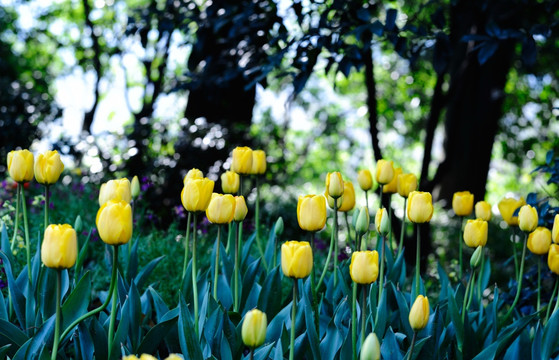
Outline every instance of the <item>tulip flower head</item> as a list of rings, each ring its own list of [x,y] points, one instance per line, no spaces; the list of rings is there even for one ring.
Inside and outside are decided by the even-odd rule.
[[[488,202],[484,201],[478,201],[475,205],[475,217],[486,221],[490,221],[492,217],[491,206]]]
[[[548,252],[551,245],[551,232],[548,228],[544,227],[538,227],[528,235],[527,246],[529,250],[533,253],[537,255],[543,255]]]
[[[378,208],[375,218],[375,226],[378,233],[384,236],[388,235],[390,231],[390,221],[388,213],[386,209],[384,208],[380,208],[379,210]]]
[[[359,171],[358,172],[357,180],[360,187],[363,191],[367,191],[371,189],[373,185],[373,181],[371,173],[368,169],[364,169]]]
[[[525,201],[523,198],[517,199],[519,200],[509,197],[508,197],[501,200],[498,204],[498,208],[501,215],[504,221],[510,226],[518,226],[518,215],[514,215],[516,210],[527,203]]]
[[[255,348],[261,345],[265,342],[267,326],[267,317],[265,313],[257,309],[254,309],[247,312],[244,317],[241,331],[243,343],[247,346],[251,348]]]
[[[41,259],[44,265],[47,267],[55,269],[67,269],[73,267],[77,258],[77,238],[75,230],[68,224],[58,225],[51,224],[46,228],[43,241],[41,247]]]
[[[331,172],[327,174],[326,181],[326,194],[334,199],[336,199],[342,196],[344,191],[344,182],[340,172]]]
[[[305,196],[299,196],[297,207],[297,217],[300,228],[306,231],[319,231],[323,229],[325,225],[327,217],[326,206],[326,199],[321,195],[307,195]]]
[[[249,172],[253,175],[261,175],[265,173],[266,171],[267,166],[266,159],[266,153],[262,150],[254,150],[252,153],[252,161],[251,172]]]
[[[407,198],[412,191],[416,191],[418,184],[418,180],[415,174],[411,173],[404,173],[406,174],[401,174],[397,176],[397,191],[401,197]]]
[[[385,193],[392,194],[397,193],[398,190],[397,185],[398,180],[397,180],[399,175],[403,174],[403,169],[399,167],[394,169],[394,175],[392,179],[389,183],[384,185],[382,189],[384,194]]]
[[[185,185],[188,180],[193,179],[200,179],[204,178],[203,172],[200,170],[196,168],[193,168],[188,171],[183,180],[183,185]]]
[[[209,204],[206,210],[206,216],[208,220],[212,223],[217,224],[225,224],[229,223],[234,220],[236,202],[235,197],[229,194],[223,194],[213,193]]]
[[[393,165],[393,161],[383,160],[385,159],[381,159],[377,161],[375,177],[377,182],[382,185],[386,185],[392,181],[395,175],[394,167]]]
[[[354,282],[360,284],[370,284],[376,281],[378,277],[379,267],[378,261],[379,256],[377,251],[354,251],[352,254],[350,266],[349,268],[351,277]]]
[[[381,346],[379,342],[378,338],[374,332],[371,332],[365,339],[362,346],[360,354],[360,360],[380,360],[380,354],[381,356],[380,350]]]
[[[140,183],[138,177],[139,176],[134,176],[131,182],[131,194],[132,198],[136,198],[139,196],[140,192]]]
[[[248,212],[248,209],[243,195],[240,196],[235,196],[235,203],[236,201],[235,208],[234,221],[239,222],[243,221],[245,219]]]
[[[338,209],[338,211],[343,212],[347,212],[352,210],[355,206],[355,192],[354,187],[352,183],[348,181],[344,181],[343,185],[344,189],[342,197],[342,202]]]
[[[559,245],[557,244],[552,244],[549,249],[548,256],[548,265],[550,270],[554,273],[558,275],[559,275]]]
[[[413,304],[409,314],[409,320],[411,327],[414,331],[418,331],[423,329],[427,326],[430,314],[428,298],[422,295],[418,295],[416,299]]]
[[[470,219],[466,222],[463,235],[464,241],[468,247],[472,248],[476,248],[479,246],[485,246],[487,242],[488,234],[488,224],[485,220],[477,219],[474,220]]]
[[[220,178],[221,180],[221,184],[223,193],[230,194],[235,194],[238,192],[240,184],[240,175],[232,171],[227,171],[222,174]]]
[[[407,209],[407,215],[409,220],[414,223],[423,223],[428,222],[431,220],[434,210],[432,202],[432,195],[428,192],[413,191],[409,195]]]
[[[554,221],[552,229],[552,239],[554,243],[559,243],[559,214],[558,214],[554,216]]]
[[[169,356],[164,360],[183,360],[185,359],[181,356],[183,355],[175,354],[169,354]]]
[[[366,206],[362,206],[359,211],[355,222],[355,226],[354,226],[357,234],[361,234],[361,235],[366,233],[369,231],[370,221],[370,217],[368,208]]]
[[[61,160],[60,155],[56,150],[52,151],[47,151],[43,154],[39,154],[35,162],[34,169],[35,177],[38,183],[46,185],[50,185],[57,182],[61,174],[64,169],[64,165]]]
[[[518,216],[518,222],[520,230],[524,231],[529,233],[535,230],[538,224],[538,216],[537,209],[529,205],[523,205],[520,209]]]
[[[207,178],[200,179],[191,179],[185,184],[181,193],[181,200],[185,209],[190,212],[205,212],[210,202],[214,187],[214,181]]]
[[[33,153],[26,149],[24,150],[14,150],[9,152],[7,156],[7,164],[8,172],[13,180],[19,183],[31,181],[34,175],[34,158]]]
[[[478,267],[480,265],[482,256],[483,246],[478,246],[472,255],[470,259],[470,265],[472,269],[474,269]]]
[[[281,264],[284,275],[289,277],[298,279],[307,277],[311,272],[313,265],[313,254],[309,242],[287,241],[281,246]]]
[[[235,173],[246,175],[250,174],[252,170],[253,155],[253,151],[251,148],[244,146],[246,147],[237,147],[233,150],[232,155],[232,171],[237,172]]]
[[[467,191],[462,191],[460,192],[456,192],[453,194],[452,207],[454,211],[457,216],[468,216],[472,213],[474,201],[474,195]]]
[[[107,202],[111,200],[118,201],[123,201],[129,203],[131,202],[131,186],[130,182],[126,177],[121,179],[109,180],[109,181],[101,185],[99,196],[99,206],[101,206]]]
[[[96,217],[96,224],[100,238],[106,243],[110,245],[120,245],[128,243],[132,236],[132,230],[133,226],[132,221],[132,210],[130,204],[124,201],[120,201],[110,200],[101,206]]]

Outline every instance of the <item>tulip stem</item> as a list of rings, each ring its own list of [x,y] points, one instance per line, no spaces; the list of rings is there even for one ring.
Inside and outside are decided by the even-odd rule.
[[[109,357],[107,358],[111,359],[112,350],[114,339],[115,326],[117,309],[117,301],[118,303],[117,294],[117,287],[115,286],[113,290],[112,306],[111,307],[110,320],[108,332],[108,351]]]
[[[527,240],[528,234],[525,235],[521,260],[519,273],[519,277],[517,283],[517,288],[515,298],[512,305],[511,306],[505,316],[502,322],[503,323],[505,323],[514,310],[518,301],[519,300],[522,286],[523,275],[525,259]]]
[[[459,279],[460,283],[462,281],[463,273],[463,238],[462,240],[463,217],[460,217],[459,239]]]
[[[397,257],[399,257],[402,251],[403,247],[403,243],[405,232],[406,226],[405,228],[406,214],[406,210],[407,198],[404,198],[404,203],[402,221],[402,225],[401,229],[400,238],[398,249]]]
[[[295,333],[296,327],[296,316],[297,294],[297,279],[293,277],[293,294],[292,311],[291,318],[290,341],[290,345],[289,360],[293,360],[294,358]]]
[[[27,258],[28,276],[29,282],[31,285],[32,280],[31,267],[31,253],[29,235],[29,229],[28,225],[27,212],[26,201],[24,192],[24,188],[22,185],[21,190],[21,195],[23,215],[24,222],[25,238],[27,254]]]
[[[19,214],[20,210],[21,194],[22,185],[18,182],[17,184],[16,191],[16,207],[15,224],[11,247],[12,253],[15,248],[15,244],[17,239],[17,235],[19,226]]]
[[[394,255],[394,249],[392,241],[392,214],[391,199],[392,195],[390,193],[389,197],[388,216],[389,222],[389,229],[388,242],[391,253],[391,255]]]
[[[185,239],[185,250],[183,266],[181,286],[184,281],[186,274],[187,267],[189,254],[189,244],[190,232],[192,213],[188,211],[187,221],[187,225]]]
[[[357,343],[357,333],[356,314],[357,292],[357,283],[353,281],[352,286],[352,312],[351,316],[352,340],[352,358],[353,360],[357,360],[357,347],[356,349]]]
[[[250,352],[250,360],[253,360],[254,358],[254,347],[251,347]]]
[[[235,231],[235,242],[234,246],[235,246],[234,252],[235,250],[234,259],[235,263],[234,270],[234,311],[237,312],[239,311],[239,255],[239,232]],[[240,222],[237,226],[241,226],[242,222]]]
[[[485,254],[485,247],[483,247],[481,253],[481,263],[479,272],[478,277],[478,298],[480,306],[480,311],[482,308],[482,302],[483,294],[482,283],[484,270]]]
[[[266,262],[264,257],[264,253],[261,242],[260,235],[260,199],[259,180],[259,176],[257,175],[255,176],[256,180],[256,189],[255,218],[256,236],[256,240],[258,247],[262,260],[265,265],[266,269],[267,267]]]
[[[311,287],[312,305],[314,317],[314,321],[317,334],[320,334],[319,325],[319,315],[317,298],[316,289],[316,281],[315,268],[314,265],[311,271]],[[314,249],[314,232],[310,232],[311,244],[311,249]]]
[[[416,246],[416,261],[415,292],[416,292],[415,296],[419,295],[420,289],[420,252],[421,246],[420,235],[420,231],[419,226],[416,226],[417,235]]]
[[[513,252],[515,267],[515,277],[517,282],[518,282],[519,274],[518,262],[518,258],[516,246],[516,240],[515,242],[516,237],[514,227],[510,230],[512,230],[512,234],[511,237]]]
[[[196,244],[197,224],[196,222],[197,218],[197,214],[195,212],[193,215],[193,238],[192,261],[192,279],[193,293],[194,315],[194,329],[197,337],[199,336],[199,332],[198,325],[199,322],[198,317],[198,296],[197,275]]]
[[[471,282],[470,286],[470,290],[467,298],[466,311],[468,311],[470,307],[473,296],[475,284],[476,277],[476,273],[472,268]]]
[[[359,250],[357,248],[356,237],[355,239],[355,243],[353,240],[352,236],[351,235],[351,229],[348,218],[348,212],[344,212],[345,221],[348,233],[348,239],[347,243],[350,244],[351,244],[351,242],[354,242],[354,247],[355,245],[355,250],[353,251],[355,251]]]
[[[108,305],[113,295],[114,291],[116,287],[117,269],[118,259],[118,245],[113,247],[113,252],[112,271],[111,278],[109,286],[108,295],[104,303],[99,307],[83,315],[70,324],[65,330],[60,338],[62,340],[67,336],[70,331],[82,321],[104,310]]]
[[[229,254],[230,256],[230,249],[232,241],[232,235],[233,237],[232,230],[233,224],[232,222],[228,223],[227,241],[225,250],[228,256]]]
[[[537,309],[538,313],[540,311],[541,297],[541,259],[539,255],[537,258],[538,267],[537,265],[538,272],[537,285]]]
[[[61,270],[57,268],[56,273],[57,271],[56,298],[56,311],[55,326],[54,341],[52,353],[51,360],[56,360],[60,338],[60,331],[61,309],[61,281],[62,283],[61,274]]]
[[[365,339],[366,323],[366,311],[367,307],[366,300],[367,284],[363,284],[361,287],[362,298],[361,311],[361,334],[360,341],[361,347],[363,344]]]
[[[367,211],[369,211],[369,205],[368,194],[368,190],[365,190],[365,196]]]
[[[384,266],[385,260],[384,262],[385,254],[385,237],[382,235],[380,236],[381,244],[380,268],[379,285],[378,299],[378,303],[379,305],[382,297],[384,282]]]
[[[411,360],[413,352],[416,339],[417,333],[415,330],[414,331],[411,344],[410,347],[407,360]]]
[[[326,274],[326,273],[334,247],[334,232],[332,232],[331,235],[329,250],[327,256],[322,273],[316,286],[316,287],[315,291],[318,292]]]
[[[217,288],[219,269],[219,264],[220,250],[221,244],[220,240],[221,234],[221,225],[217,225],[217,232],[216,247],[216,251],[214,267],[214,271],[213,292],[213,296],[217,303],[218,300],[217,297]]]
[[[556,275],[555,279],[555,283],[553,291],[551,297],[547,306],[546,317],[545,316],[545,321],[544,325],[548,321],[550,314],[551,305],[554,299],[558,289],[559,285],[559,280]]]
[[[44,214],[44,227],[45,231],[46,229],[49,224],[49,208],[50,196],[49,185],[45,185],[45,195]]]
[[[337,279],[338,257],[338,224],[338,209],[337,202],[338,198],[337,198],[335,199],[334,200],[334,235],[335,233],[334,242],[334,270],[333,268],[334,274],[333,273],[334,280],[334,287],[338,286],[337,285]]]

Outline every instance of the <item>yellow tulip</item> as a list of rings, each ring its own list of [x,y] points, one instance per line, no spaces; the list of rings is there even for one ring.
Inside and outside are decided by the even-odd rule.
[[[397,190],[400,196],[407,198],[412,191],[416,191],[418,184],[418,180],[415,174],[411,173],[406,173],[398,175],[397,180]]]
[[[35,162],[34,169],[35,177],[38,183],[46,185],[50,185],[56,183],[64,169],[64,165],[61,160],[59,153],[55,150],[53,151],[47,151],[43,154],[39,154]]]
[[[326,181],[326,193],[331,197],[335,199],[341,197],[344,191],[344,182],[340,172],[331,172],[327,174]]]
[[[518,226],[518,216],[513,216],[515,211],[526,203],[523,198],[518,199],[510,198],[503,198],[498,204],[498,208],[501,215],[504,221],[510,226]]]
[[[484,201],[478,201],[475,205],[475,214],[476,218],[479,218],[486,221],[490,221],[492,217],[491,206],[488,202]]]
[[[392,179],[389,183],[384,185],[382,189],[384,194],[385,193],[392,194],[397,193],[398,189],[397,191],[398,176],[402,174],[403,172],[402,168],[399,167],[394,169],[394,175]]]
[[[241,196],[235,196],[235,203],[236,201],[234,219],[237,222],[243,221],[248,213],[248,209],[244,198],[241,194]]]
[[[184,360],[184,359],[181,355],[177,354],[171,354],[166,358],[164,359],[167,360]]]
[[[548,228],[544,227],[538,227],[528,235],[527,246],[529,250],[533,253],[537,255],[541,255],[546,254],[549,250],[551,243],[551,232]]]
[[[488,234],[488,224],[485,220],[479,219],[474,219],[476,220],[469,219],[466,224],[464,228],[464,234],[463,232],[464,241],[468,247],[472,248],[476,248],[479,246],[485,246],[487,242]]]
[[[378,233],[384,236],[385,236],[389,233],[390,229],[390,221],[388,213],[385,208],[380,208],[379,210],[378,208],[375,218],[375,226]]]
[[[99,206],[101,206],[107,202],[111,200],[118,201],[123,201],[129,203],[131,202],[131,186],[130,181],[126,178],[121,178],[123,179],[110,180],[106,183],[102,184],[99,192]]]
[[[552,244],[549,249],[548,256],[548,266],[552,272],[558,275],[559,275],[559,245],[557,244]]]
[[[185,185],[188,180],[193,179],[200,179],[204,178],[203,172],[200,170],[196,168],[193,168],[188,171],[183,180],[183,185]]]
[[[389,183],[393,180],[395,173],[393,165],[393,161],[383,160],[385,159],[381,159],[377,161],[375,177],[377,182],[382,185],[385,185]]]
[[[252,153],[252,164],[250,173],[253,175],[260,175],[265,173],[267,165],[266,160],[266,155],[264,151],[262,150],[254,150]]]
[[[360,187],[363,191],[367,191],[371,189],[373,185],[373,181],[371,173],[368,169],[363,169],[365,170],[360,170],[358,173],[357,180]]]
[[[452,207],[454,211],[457,216],[468,216],[472,213],[474,201],[474,195],[467,191],[462,191],[460,192],[456,192],[453,194]]]
[[[232,171],[227,171],[223,173],[222,174],[220,178],[221,180],[222,191],[225,193],[231,194],[235,194],[238,192],[240,184],[240,175]]]
[[[51,224],[46,228],[41,248],[41,259],[44,265],[47,267],[55,269],[67,269],[73,267],[77,258],[77,238],[75,230],[69,224],[57,225]]]
[[[157,360],[157,358],[151,355],[147,354],[142,354],[139,359],[140,360]]]
[[[131,183],[131,194],[132,198],[136,198],[139,196],[140,192],[140,184],[139,180],[137,176],[134,176]]]
[[[558,214],[554,216],[554,221],[552,229],[552,239],[554,243],[559,243],[559,214]]]
[[[428,222],[431,220],[434,210],[432,202],[432,195],[428,192],[413,191],[409,195],[408,203],[407,208],[407,215],[409,220],[414,223],[423,223]]]
[[[10,151],[7,156],[7,165],[10,176],[13,180],[20,183],[30,181],[33,179],[34,174],[33,170],[34,166],[34,158],[33,153],[26,149],[24,150],[20,150]]]
[[[418,295],[416,299],[413,304],[409,314],[409,321],[411,326],[414,331],[418,331],[421,330],[427,326],[429,319],[430,312],[429,307],[429,303],[428,298],[422,295]]]
[[[225,224],[229,223],[234,220],[236,202],[235,197],[229,194],[221,194],[213,193],[209,204],[206,210],[206,216],[211,223],[218,224]]]
[[[527,232],[530,232],[534,231],[538,224],[538,216],[537,209],[529,205],[523,205],[520,209],[518,216],[519,226],[520,230]]]
[[[324,196],[320,195],[307,195],[305,196],[299,196],[297,207],[297,217],[300,228],[306,231],[319,231],[323,229],[325,225],[327,217],[326,204]]]
[[[344,181],[344,191],[342,197],[342,202],[338,209],[338,211],[345,212],[351,211],[355,206],[355,192],[354,187],[352,183],[348,181]]]
[[[313,254],[309,242],[287,241],[281,246],[281,263],[283,275],[293,278],[306,278],[310,273],[313,266]]]
[[[265,313],[257,309],[252,309],[246,313],[243,322],[241,331],[243,343],[248,347],[255,348],[261,345],[265,342],[267,326],[267,317]]]
[[[378,338],[374,332],[371,332],[366,338],[362,346],[360,353],[360,360],[380,360],[380,354],[381,356],[380,349],[381,345],[380,344]]]
[[[349,269],[350,275],[352,279],[355,283],[362,284],[370,284],[376,281],[378,276],[379,268],[378,260],[379,256],[377,251],[354,251],[352,254],[351,261]]]
[[[128,243],[132,236],[133,221],[132,216],[132,210],[130,204],[124,201],[118,201],[110,200],[101,206],[96,217],[96,224],[100,238],[106,243],[110,245],[120,245]]]
[[[328,205],[331,209],[334,209],[334,204],[336,204],[338,210],[341,206],[343,201],[343,197],[339,197],[335,199],[330,196],[329,196],[327,191],[325,191],[324,196]]]
[[[246,147],[237,147],[233,150],[232,157],[233,157],[232,162],[232,171],[233,171],[239,174],[250,174],[252,169],[253,153],[252,148]]]
[[[138,357],[137,357],[134,355],[125,355],[127,356],[123,356],[122,359],[123,360],[139,360]]]
[[[186,182],[181,193],[181,200],[185,209],[190,212],[201,212],[206,211],[207,208],[211,199],[214,187],[214,181],[207,178],[200,179],[191,179]]]

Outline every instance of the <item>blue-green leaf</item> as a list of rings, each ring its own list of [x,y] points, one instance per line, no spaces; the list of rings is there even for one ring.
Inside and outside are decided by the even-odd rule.
[[[66,329],[71,323],[79,317],[87,312],[88,306],[90,301],[91,285],[91,274],[88,270],[82,277],[74,289],[70,294],[62,306],[62,329]]]
[[[391,327],[389,327],[382,341],[381,348],[381,356],[383,360],[401,360],[403,359],[398,342]]]
[[[192,359],[203,359],[202,350],[195,331],[193,331],[194,327],[192,322],[190,313],[187,306],[182,297],[180,297],[179,304],[179,337],[181,349],[183,353],[188,355]]]

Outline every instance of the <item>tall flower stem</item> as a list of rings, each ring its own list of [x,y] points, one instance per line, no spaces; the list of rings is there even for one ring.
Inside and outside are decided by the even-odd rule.
[[[465,317],[466,309],[469,297],[469,295],[472,290],[472,284],[474,277],[474,273],[473,270],[468,280],[465,293],[464,296],[462,308],[462,321],[464,321]]]
[[[528,234],[525,235],[525,236],[522,253],[519,274],[519,278],[517,282],[517,288],[515,298],[511,306],[505,316],[503,320],[503,324],[507,320],[514,310],[518,301],[519,300],[522,287],[523,274],[524,268],[526,250],[527,244],[527,240]]]
[[[416,265],[415,288],[416,296],[419,295],[420,289],[420,251],[421,247],[420,234],[420,230],[418,225],[416,225],[417,238],[416,243]]]
[[[416,341],[417,333],[414,329],[414,331],[411,344],[410,347],[408,356],[407,360],[411,360],[414,348],[415,343]]]
[[[28,276],[29,282],[31,285],[32,280],[31,267],[31,254],[29,234],[29,229],[27,215],[26,198],[25,200],[24,188],[22,184],[21,191],[21,196],[23,215],[24,222],[25,238],[27,254],[27,258]]]
[[[367,210],[369,210],[369,203],[368,196],[368,192],[369,191],[365,190],[365,197]]]
[[[382,235],[380,235],[381,245],[381,250],[380,261],[381,261],[380,265],[379,284],[378,301],[379,305],[382,297],[384,282],[384,268],[385,260],[384,262],[385,254],[385,237]]]
[[[334,281],[334,287],[336,287],[338,278],[337,276],[338,260],[339,247],[338,242],[338,211],[337,200],[339,199],[334,199],[334,235],[335,233],[334,242],[334,270],[333,268],[334,274],[333,273]]]
[[[297,279],[293,277],[293,298],[292,307],[291,320],[290,339],[290,343],[289,360],[293,360],[294,358],[295,333],[296,327],[296,321],[297,293]]]
[[[352,358],[353,360],[357,360],[357,330],[356,315],[357,293],[357,283],[353,281],[352,286],[352,309],[351,318],[352,340]]]
[[[548,304],[547,307],[545,320],[544,324],[546,324],[549,318],[550,314],[551,305],[554,299],[558,289],[559,285],[559,280],[556,275],[555,278],[555,283],[553,291]]]
[[[485,247],[483,247],[481,254],[481,263],[479,272],[478,277],[478,299],[480,306],[480,310],[483,306],[482,304],[483,292],[482,284],[484,271],[485,255]]]
[[[317,298],[316,281],[315,268],[314,265],[311,271],[311,290],[312,302],[312,306],[314,317],[314,322],[317,333],[318,334],[320,334],[319,329],[319,321],[318,302]],[[310,232],[311,244],[311,249],[314,249],[314,232]]]
[[[189,244],[190,232],[192,213],[188,211],[187,222],[187,226],[185,238],[185,249],[183,267],[182,275],[181,280],[182,278],[181,285],[184,281],[184,279],[186,275],[189,253]]]
[[[407,198],[404,198],[403,214],[402,219],[402,225],[401,229],[400,238],[397,255],[397,257],[401,254],[403,247],[403,243],[405,232],[406,226],[405,228],[406,220],[406,212]]]
[[[234,311],[237,312],[239,311],[239,232],[235,231],[235,242],[234,247],[235,245],[234,253],[235,251],[234,258],[235,263],[234,270]],[[238,226],[241,226],[242,222],[240,222]]]
[[[322,269],[321,275],[315,289],[316,292],[318,292],[326,274],[327,269],[331,258],[334,246],[335,237],[334,232],[334,230],[331,234],[329,250],[327,256],[324,266],[323,271]]]
[[[250,356],[249,360],[253,360],[254,358],[254,347],[251,347],[250,352]]]
[[[233,226],[233,222],[229,222],[231,223],[228,223],[227,240],[226,246],[225,250],[228,255],[230,254],[230,250],[233,239],[233,229],[232,231]]]
[[[256,236],[256,240],[260,253],[261,256],[264,263],[266,262],[264,258],[264,253],[261,242],[260,235],[260,191],[259,176],[257,175],[255,176],[256,182],[256,193],[255,214],[255,218]]]
[[[351,229],[348,218],[348,212],[344,212],[345,221],[347,229],[348,235],[348,239],[347,243],[350,244],[351,244],[353,241],[355,246],[354,251],[357,251],[357,248],[356,237],[354,242],[352,236],[351,235]]]
[[[213,296],[217,303],[217,288],[219,269],[220,263],[220,259],[221,235],[221,225],[218,225],[217,228],[216,250],[214,269],[213,293]]]
[[[69,325],[64,331],[59,339],[64,339],[74,327],[78,325],[82,321],[104,310],[108,305],[112,298],[116,284],[118,264],[118,245],[113,247],[112,272],[109,286],[108,295],[104,303],[99,307],[81,316]]]
[[[113,291],[112,300],[112,304],[111,309],[109,326],[108,333],[108,349],[109,359],[111,358],[112,348],[114,340],[115,324],[116,320],[117,306],[118,299],[117,298],[117,287],[114,287]]]
[[[12,252],[15,248],[15,244],[17,239],[17,235],[19,226],[19,217],[20,207],[22,186],[18,181],[16,189],[16,207],[15,224],[14,231],[12,239],[11,248]]]
[[[45,195],[44,214],[44,229],[46,229],[49,224],[49,211],[50,193],[50,189],[49,185],[45,185]]]
[[[197,219],[197,215],[195,212],[193,215],[193,238],[192,261],[192,279],[193,293],[194,315],[194,329],[197,337],[199,336],[199,332],[198,325],[199,322],[198,317],[198,297],[197,274],[197,268],[196,249]]]
[[[518,258],[516,246],[516,238],[515,229],[513,226],[511,229],[512,234],[511,235],[511,240],[512,244],[513,252],[515,267],[515,276],[517,283],[519,279],[519,273]]]
[[[463,273],[463,244],[462,235],[463,221],[463,217],[460,217],[459,239],[459,276],[458,274],[460,283],[462,281]]]
[[[367,304],[366,301],[367,286],[368,285],[364,284],[361,287],[362,298],[361,311],[361,332],[360,341],[361,347],[363,344],[365,339],[366,323]]]
[[[537,285],[537,309],[538,313],[540,311],[541,297],[541,259],[538,255],[537,260],[537,268],[538,272]]]
[[[61,270],[57,268],[56,273],[57,271],[56,298],[56,309],[55,326],[54,341],[52,353],[51,360],[56,360],[60,338],[60,334],[61,306],[61,281],[62,283],[61,274]]]
[[[389,222],[389,227],[388,242],[390,250],[392,255],[394,255],[394,250],[392,240],[392,216],[391,197],[393,195],[389,195],[389,201],[388,212],[389,218],[388,216]]]

